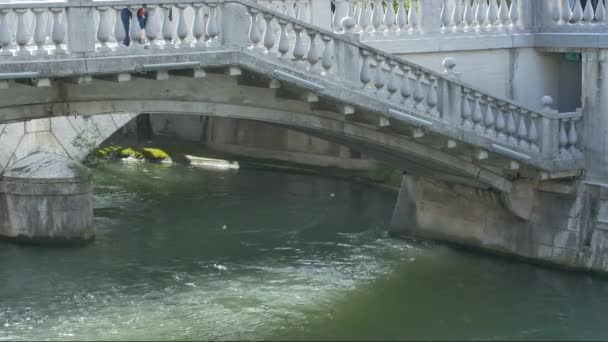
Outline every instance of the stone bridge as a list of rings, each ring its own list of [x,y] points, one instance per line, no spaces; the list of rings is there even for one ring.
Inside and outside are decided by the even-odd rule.
[[[4,170],[0,191],[5,194],[4,207],[0,206],[0,232],[4,237],[40,240],[53,239],[86,239],[92,236],[90,200],[70,200],[91,192],[90,179],[74,162],[58,161],[53,155],[63,155],[77,161],[136,113],[200,114],[262,121],[294,128],[353,148],[396,166],[408,173],[396,212],[404,206],[420,211],[419,198],[412,199],[412,176],[476,190],[462,197],[483,195],[480,204],[493,197],[486,209],[523,228],[542,225],[551,215],[534,216],[540,207],[537,197],[538,183],[555,190],[554,182],[580,176],[586,166],[581,141],[586,141],[582,124],[583,112],[557,113],[549,96],[538,99],[540,106],[530,106],[483,90],[462,81],[454,58],[445,58],[441,74],[361,42],[361,31],[369,31],[360,18],[368,3],[353,3],[342,19],[343,5],[337,5],[333,31],[302,20],[302,11],[294,13],[294,2],[278,11],[244,0],[201,0],[185,3],[175,0],[142,0],[20,2],[0,3],[0,132],[0,171]],[[394,17],[375,0],[371,17],[376,34],[418,29],[421,36],[449,11],[448,3],[427,0],[414,3],[403,24],[403,11]],[[476,1],[477,11],[487,14],[476,21],[481,31],[517,30],[516,10],[504,17],[506,1]],[[143,5],[150,13],[145,30],[145,45],[136,20],[125,33],[119,14],[126,7],[134,14]],[[468,13],[461,22],[457,0],[450,21],[442,20],[439,32],[468,32],[475,22]],[[512,253],[555,261],[553,238],[551,234],[551,256],[539,256],[538,248],[526,254],[497,241],[491,242]],[[600,22],[599,9],[582,17],[589,22]],[[510,1],[515,10],[532,1]],[[131,46],[121,44],[127,34],[131,37]],[[482,232],[488,223],[482,216],[473,219],[482,221]],[[571,196],[577,191],[559,190]],[[356,20],[348,16],[359,11]],[[411,214],[409,220],[424,215]],[[418,10],[421,22],[414,19]]]

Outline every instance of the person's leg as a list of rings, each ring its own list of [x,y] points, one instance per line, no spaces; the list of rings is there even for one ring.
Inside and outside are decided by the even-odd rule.
[[[130,9],[125,8],[121,10],[121,18],[125,32],[125,37],[123,41],[124,46],[129,46],[130,44],[129,29],[130,18],[131,14],[129,10]]]
[[[141,30],[141,37],[140,42],[143,44],[145,41],[145,31],[147,20],[147,16],[142,17],[138,16],[138,20]]]

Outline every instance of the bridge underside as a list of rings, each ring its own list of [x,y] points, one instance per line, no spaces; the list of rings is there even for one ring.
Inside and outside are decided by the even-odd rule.
[[[141,113],[166,113],[207,115],[261,121],[285,126],[343,144],[415,174],[432,175],[443,179],[481,187],[488,187],[508,192],[511,185],[510,180],[523,173],[536,178],[538,171],[523,164],[513,168],[512,161],[497,154],[476,157],[477,149],[467,144],[459,143],[431,131],[423,131],[413,126],[379,116],[372,111],[348,106],[334,99],[320,96],[295,84],[274,81],[263,75],[240,68],[221,66],[207,68],[203,78],[193,72],[173,71],[169,73],[169,79],[159,79],[157,73],[133,74],[128,82],[116,74],[96,76],[91,82],[95,85],[75,82],[73,78],[56,79],[47,87],[38,87],[18,82],[12,83],[2,94],[7,100],[0,113],[3,122],[23,121],[36,118],[63,116],[90,116],[102,114]],[[101,143],[93,140],[93,145]]]

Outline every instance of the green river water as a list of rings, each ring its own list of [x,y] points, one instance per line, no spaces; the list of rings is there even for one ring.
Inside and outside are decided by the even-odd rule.
[[[543,268],[501,258],[461,251],[436,243],[388,238],[387,228],[396,195],[393,191],[331,178],[249,169],[232,172],[212,171],[177,165],[107,163],[94,167],[96,241],[83,247],[49,247],[0,244],[0,340],[81,340],[85,339],[140,340],[330,339],[353,340],[432,339],[501,340],[544,339],[608,339],[608,280]]]

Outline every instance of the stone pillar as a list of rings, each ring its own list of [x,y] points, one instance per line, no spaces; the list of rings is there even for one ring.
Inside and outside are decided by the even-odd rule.
[[[608,183],[608,116],[606,112],[608,105],[608,49],[585,49],[582,54],[582,100],[583,124],[582,137],[583,151],[585,155],[585,177],[587,180],[601,183]]]
[[[550,25],[550,16],[542,15],[546,5],[542,1],[534,0],[519,0],[519,14],[518,27],[523,30],[534,31],[539,24],[544,22]],[[547,20],[548,18],[549,22],[545,22]]]
[[[331,30],[332,15],[331,6],[331,0],[310,0],[311,24],[324,29]]]
[[[441,29],[441,11],[443,4],[443,0],[418,0],[419,6],[420,27],[422,32],[426,34],[438,33]]]
[[[390,225],[390,235],[404,235],[415,228],[417,224],[415,184],[414,178],[410,175],[403,173],[401,186],[396,204],[393,213]]]
[[[339,78],[351,86],[360,86],[360,74],[362,62],[359,49],[357,46],[338,40],[336,40],[335,53],[335,62]],[[360,35],[352,33],[352,30],[348,30],[344,35],[356,41],[360,41]],[[350,18],[344,23],[349,25],[349,27],[354,26],[354,19]]]
[[[0,238],[22,242],[43,243],[81,243],[91,240],[94,236],[92,194],[93,187],[89,170],[84,166],[65,157],[50,153],[42,153],[31,154],[7,168],[0,178]]]
[[[248,46],[250,41],[249,38],[249,30],[251,18],[246,7],[239,3],[229,2],[223,4],[222,9],[221,32],[222,41],[224,45],[229,46],[244,48]]]
[[[68,7],[66,10],[66,15],[67,29],[67,44],[69,53],[78,53],[95,52],[95,44],[97,40],[96,33],[97,28],[93,20],[95,8],[93,7]],[[77,6],[89,0],[69,0],[70,4],[73,6]]]

